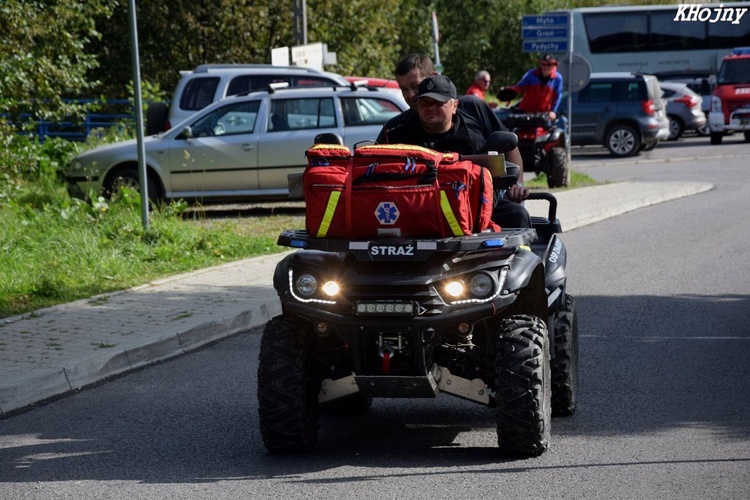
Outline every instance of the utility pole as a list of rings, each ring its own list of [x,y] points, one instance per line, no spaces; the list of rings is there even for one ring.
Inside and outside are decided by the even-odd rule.
[[[306,4],[306,0],[293,0],[294,30],[294,43],[296,46],[303,45],[307,45],[307,35]]]
[[[135,0],[129,0],[129,23],[131,39],[131,52],[133,71],[134,107],[136,127],[136,133],[138,157],[138,176],[140,188],[141,208],[141,215],[143,227],[147,230],[149,226],[148,183],[145,156],[145,150],[143,126],[142,98],[137,28],[136,9]]]

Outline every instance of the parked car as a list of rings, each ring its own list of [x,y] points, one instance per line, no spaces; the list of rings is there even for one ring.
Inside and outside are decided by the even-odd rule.
[[[702,126],[696,129],[697,135],[706,136],[710,136],[710,131],[708,125],[708,113],[710,112],[711,100],[711,96],[716,83],[716,74],[708,71],[673,71],[660,73],[657,76],[660,82],[670,82],[685,83],[689,89],[699,95],[702,99],[701,108],[706,118],[706,123]]]
[[[147,113],[147,136],[167,130],[173,125],[178,123],[210,104],[224,97],[266,89],[270,83],[286,82],[292,87],[345,87],[350,85],[341,75],[319,71],[310,68],[295,66],[278,66],[263,64],[208,64],[197,66],[193,71],[180,71],[181,76],[168,107],[165,103],[155,103],[149,106]]]
[[[348,82],[356,84],[363,81],[366,86],[377,88],[383,91],[392,93],[403,98],[398,82],[394,79],[387,79],[366,77],[350,76],[346,76],[344,77]]]
[[[613,156],[622,157],[632,156],[655,147],[659,141],[668,139],[669,133],[669,121],[666,114],[666,104],[662,97],[662,91],[656,76],[627,72],[615,72],[611,73],[592,73],[588,84],[581,90],[573,93],[572,110],[572,120],[570,120],[571,144],[576,146],[591,145],[604,145]],[[567,102],[563,101],[558,109],[563,114],[567,112]]]
[[[243,96],[229,97],[206,107],[166,132],[145,138],[149,198],[167,200],[180,199],[203,201],[289,199],[288,175],[302,173],[306,163],[305,151],[314,143],[315,136],[322,133],[338,133],[349,147],[363,141],[374,140],[387,120],[407,109],[406,103],[391,94],[365,88],[330,89],[290,88],[281,90],[256,92]],[[137,145],[135,139],[96,148],[78,155],[67,168],[66,177],[69,194],[79,198],[110,194],[123,184],[139,189],[137,170]]]
[[[685,131],[696,131],[707,124],[707,118],[702,109],[702,97],[689,88],[686,83],[672,82],[659,82],[663,92],[663,97],[666,101],[666,108],[667,114],[670,124],[669,140],[676,140],[680,138]]]

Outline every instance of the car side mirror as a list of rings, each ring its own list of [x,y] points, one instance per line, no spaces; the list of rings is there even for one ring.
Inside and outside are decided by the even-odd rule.
[[[192,129],[190,126],[186,126],[178,135],[176,138],[179,139],[189,139],[194,137]]]

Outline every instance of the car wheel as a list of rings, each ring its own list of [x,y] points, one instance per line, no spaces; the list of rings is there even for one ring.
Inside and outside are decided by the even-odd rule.
[[[499,447],[505,451],[531,456],[539,456],[547,450],[549,444],[551,421],[551,376],[549,342],[548,333],[543,321],[534,316],[518,315],[504,320],[499,330],[495,360],[495,373],[497,433]]]
[[[166,103],[160,102],[150,103],[147,109],[146,124],[146,135],[154,135],[166,130],[166,125],[168,114],[168,108]]]
[[[680,119],[674,116],[669,115],[669,133],[668,140],[673,141],[678,140],[684,132],[684,125]]]
[[[140,183],[138,174],[136,168],[121,168],[112,172],[108,175],[103,183],[103,193],[106,198],[110,198],[119,190],[123,188],[128,188],[140,193]],[[163,198],[161,187],[152,174],[148,176],[148,192],[149,202],[153,205],[158,204]]]
[[[710,141],[712,145],[721,145],[722,143],[723,137],[723,133],[713,133],[713,131],[710,135]]]
[[[744,142],[750,142],[750,131],[745,131],[744,134]]]
[[[632,127],[627,125],[615,125],[607,135],[605,145],[613,156],[620,157],[627,157],[636,155],[639,151],[641,144],[640,137]]]
[[[710,129],[708,125],[708,123],[706,123],[706,124],[696,129],[697,134],[700,136],[706,137],[710,136]]]

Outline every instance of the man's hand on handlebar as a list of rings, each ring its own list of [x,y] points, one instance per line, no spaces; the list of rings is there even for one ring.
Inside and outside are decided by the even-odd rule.
[[[505,196],[508,200],[520,203],[524,200],[529,197],[529,190],[519,183],[517,183],[507,190],[505,192]]]

